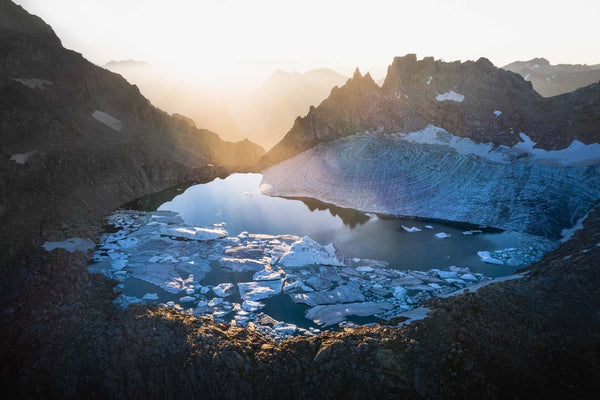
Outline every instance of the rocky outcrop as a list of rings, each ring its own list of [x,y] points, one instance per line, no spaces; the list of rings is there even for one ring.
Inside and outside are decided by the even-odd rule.
[[[547,59],[543,58],[536,58],[526,61],[516,61],[501,68],[520,74],[527,81],[531,82],[535,90],[543,96],[550,97],[570,92],[597,82],[600,80],[600,64],[593,65],[569,64],[565,64],[551,65]]]
[[[215,133],[197,128],[154,107],[139,91],[120,76],[91,64],[79,54],[63,48],[60,41],[49,26],[10,1],[2,0],[0,4],[0,127],[0,237],[3,249],[0,260],[4,272],[13,256],[45,241],[90,234],[81,221],[93,222],[125,202],[146,194],[180,183],[209,179],[232,170],[244,170],[254,165],[265,150],[249,141],[234,143],[222,141]]]
[[[419,61],[413,53],[402,57],[396,57],[390,67],[383,85],[380,89],[368,75],[364,76],[357,72],[343,87],[333,89],[329,97],[316,108],[312,108],[306,117],[297,119],[288,134],[261,159],[260,167],[268,167],[323,142],[365,131],[389,133],[418,131],[431,124],[440,127],[457,136],[471,138],[476,142],[512,146],[522,141],[518,134],[523,131],[542,149],[559,149],[568,147],[574,139],[587,144],[600,141],[600,84],[594,84],[571,93],[545,99],[535,91],[530,83],[517,74],[494,67],[487,59],[482,58],[476,61],[446,63],[429,57]]]

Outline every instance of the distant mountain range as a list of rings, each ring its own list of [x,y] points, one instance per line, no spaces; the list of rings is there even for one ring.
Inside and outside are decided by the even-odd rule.
[[[573,64],[565,64],[551,65],[547,59],[543,58],[535,58],[528,61],[517,61],[507,65],[502,68],[522,75],[526,81],[531,81],[534,89],[544,97],[550,97],[569,92],[588,85],[592,83],[600,81],[600,64],[591,65]]]
[[[310,105],[317,105],[328,96],[333,87],[344,84],[348,77],[326,68],[314,69],[303,73],[295,72],[276,71],[264,82],[250,91],[233,91],[192,83],[182,78],[174,77],[170,69],[138,61],[126,60],[107,63],[105,67],[136,83],[147,96],[161,108],[174,112],[181,112],[193,119],[196,124],[219,132],[230,139],[250,138],[254,141],[268,148],[280,140],[289,128],[289,125],[297,116],[307,114]]]

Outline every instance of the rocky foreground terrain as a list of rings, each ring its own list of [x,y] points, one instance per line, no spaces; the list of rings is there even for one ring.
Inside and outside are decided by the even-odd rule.
[[[102,232],[102,216],[126,201],[177,183],[213,177],[218,172],[253,164],[262,152],[250,143],[230,144],[153,108],[136,89],[117,76],[87,64],[79,54],[64,50],[48,26],[7,0],[0,0],[0,130],[4,158],[0,160],[1,184],[2,295],[0,299],[0,381],[2,393],[8,398],[461,398],[596,398],[600,391],[600,209],[593,210],[573,238],[526,270],[524,277],[490,285],[475,292],[430,301],[428,318],[397,327],[402,321],[382,321],[386,326],[362,327],[276,343],[254,331],[216,323],[166,309],[137,306],[122,309],[114,304],[113,282],[86,269],[92,252],[59,249],[48,252],[39,246],[43,241],[80,235],[95,238]]]

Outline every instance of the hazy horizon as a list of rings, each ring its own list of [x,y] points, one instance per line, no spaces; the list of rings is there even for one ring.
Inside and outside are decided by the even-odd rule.
[[[572,0],[568,8],[552,7],[544,2],[518,2],[514,0],[496,3],[467,0],[409,2],[376,0],[366,3],[358,1],[321,1],[287,2],[268,0],[249,2],[230,0],[176,0],[166,3],[155,0],[52,0],[15,0],[29,12],[39,16],[52,26],[65,47],[79,52],[93,63],[103,67],[111,60],[141,60],[150,64],[135,67],[115,66],[108,67],[140,87],[142,92],[152,103],[168,112],[184,114],[194,119],[198,127],[211,129],[227,140],[249,138],[268,148],[292,126],[295,117],[306,113],[310,104],[317,105],[326,97],[331,87],[326,79],[301,99],[286,98],[284,93],[259,93],[264,83],[275,70],[304,72],[318,68],[328,68],[348,77],[357,66],[363,73],[370,72],[375,80],[383,79],[394,57],[414,53],[420,58],[428,56],[447,61],[487,58],[498,67],[520,60],[544,57],[552,63],[600,64],[600,36],[595,33],[596,16],[600,14],[600,2]]]

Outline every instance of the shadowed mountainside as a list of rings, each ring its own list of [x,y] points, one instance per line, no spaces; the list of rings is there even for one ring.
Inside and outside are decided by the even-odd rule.
[[[81,228],[81,221],[94,221],[126,201],[182,182],[208,179],[231,170],[244,170],[255,164],[265,150],[249,141],[234,143],[222,141],[215,133],[197,128],[154,107],[139,91],[120,76],[89,63],[80,54],[63,48],[60,41],[49,26],[10,1],[2,0],[0,4],[0,147],[0,238],[4,249],[0,260],[2,265],[19,252],[48,240],[61,240],[70,236],[87,235]]]

